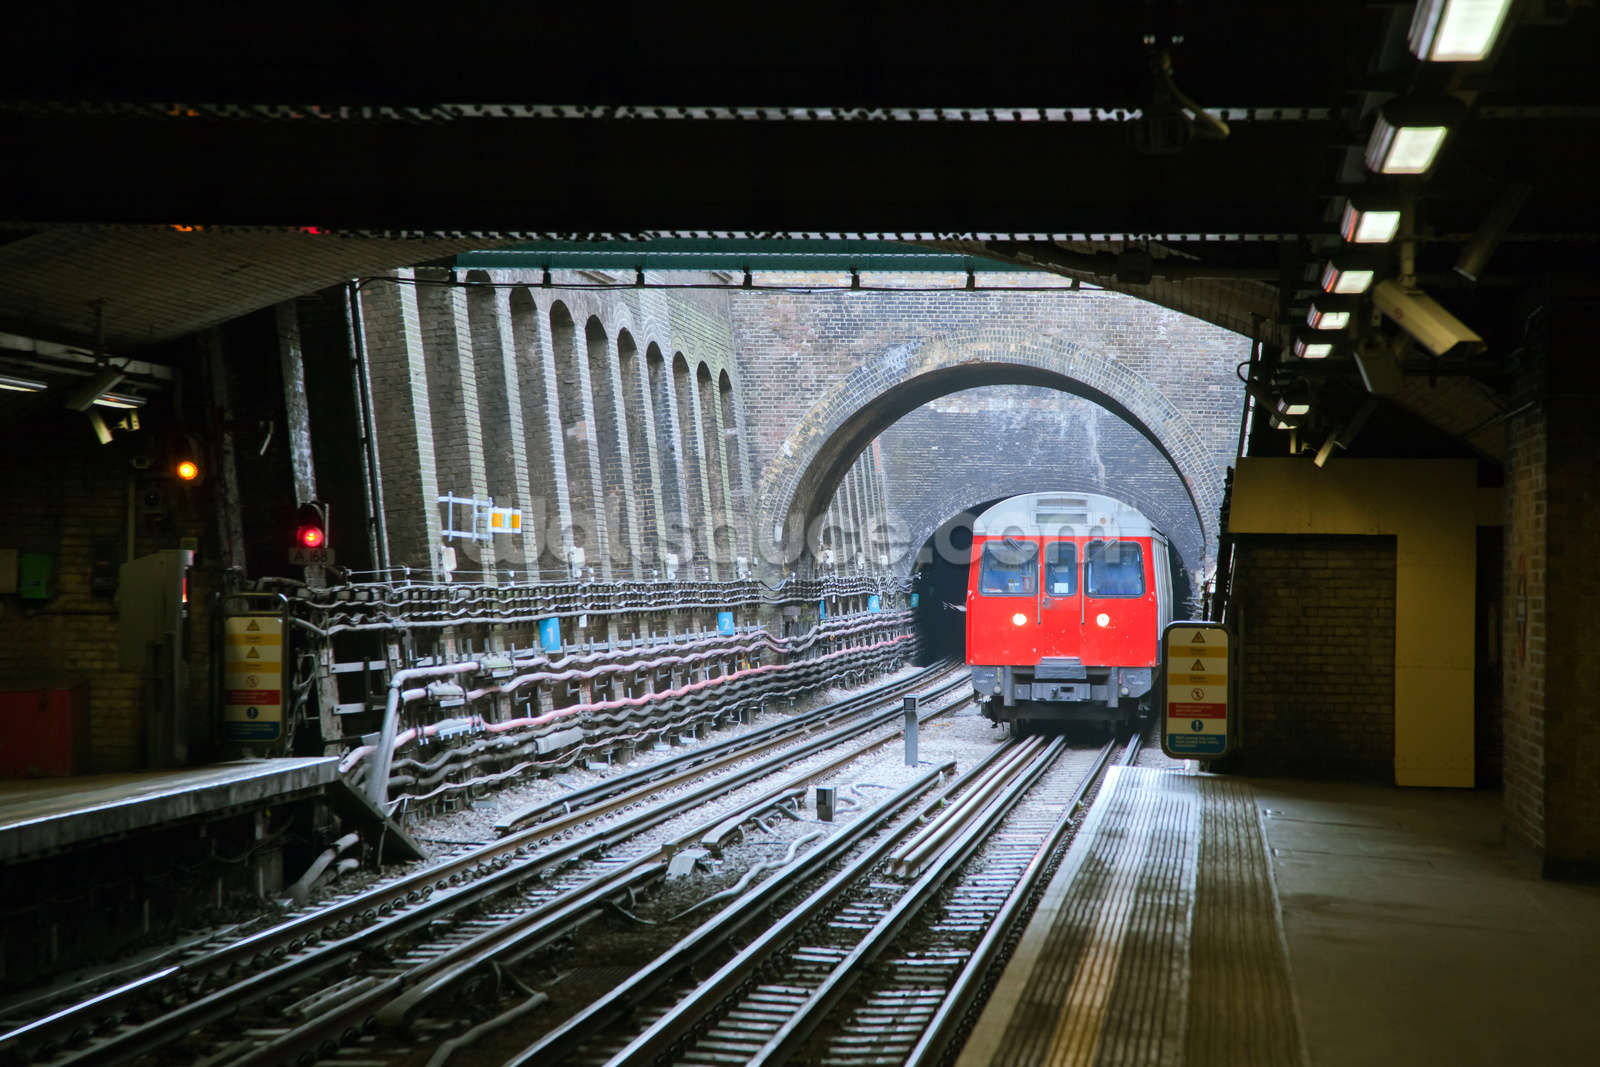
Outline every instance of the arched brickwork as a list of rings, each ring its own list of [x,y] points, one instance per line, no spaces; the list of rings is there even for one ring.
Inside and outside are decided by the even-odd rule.
[[[866,360],[818,401],[788,435],[761,477],[760,534],[767,559],[797,560],[807,546],[807,530],[826,508],[833,493],[858,456],[878,434],[915,408],[950,393],[982,385],[1015,384],[1047,386],[1090,399],[1130,423],[1162,453],[1181,479],[1204,535],[1207,557],[1214,552],[1223,478],[1202,435],[1156,384],[1105,354],[1070,341],[1043,341],[1022,331],[987,329],[895,345]]]

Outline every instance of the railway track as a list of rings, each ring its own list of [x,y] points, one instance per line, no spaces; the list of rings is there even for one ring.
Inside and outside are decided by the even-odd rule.
[[[203,944],[161,966],[32,1018],[12,1019],[0,1034],[0,1059],[57,1066],[97,1062],[165,1061],[176,1056],[207,1063],[284,1062],[336,1051],[370,1031],[376,1012],[403,990],[429,989],[434,996],[474,978],[482,969],[540,948],[656,876],[674,851],[709,832],[796,802],[801,788],[791,784],[732,801],[731,793],[802,760],[813,774],[854,757],[828,755],[826,749],[855,742],[852,752],[884,744],[883,728],[899,720],[898,695],[919,690],[924,703],[942,700],[964,685],[964,673],[950,664],[941,666],[729,741],[703,747],[519,813],[503,822],[503,838],[380,886],[289,918],[265,930],[223,945]],[[669,841],[640,842],[638,836],[688,811],[709,811],[709,821]],[[585,872],[563,872],[569,864],[599,856]],[[427,1000],[413,996],[402,1019]]]
[[[1057,848],[1118,745],[1111,741],[1097,753],[1077,752],[1071,760],[1064,740],[1033,738],[1003,747],[966,774],[939,788],[940,771],[931,772],[867,812],[823,848],[746,894],[604,995],[511,1057],[507,1067],[559,1062],[611,1065],[663,1062],[703,1064],[811,1062],[844,1065],[936,1061],[971,1009],[1004,941],[1049,874]],[[1126,762],[1137,752],[1137,738],[1126,744]]]

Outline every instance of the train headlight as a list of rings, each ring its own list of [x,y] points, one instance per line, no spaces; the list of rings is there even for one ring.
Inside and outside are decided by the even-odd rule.
[[[1027,617],[1025,613],[1017,612],[1012,617],[1012,621],[1014,625],[1021,626],[1027,622]]]
[[[1109,626],[1111,620],[1109,615],[1103,612],[1098,614],[1095,621],[1099,627],[1104,628]]]

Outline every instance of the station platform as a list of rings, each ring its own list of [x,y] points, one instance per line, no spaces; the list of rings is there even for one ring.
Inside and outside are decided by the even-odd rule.
[[[1137,767],[1112,771],[1043,898],[958,1060],[959,1067],[1090,1064],[1250,1065],[1593,1064],[1600,1055],[1600,887],[1546,881],[1503,846],[1498,793],[1399,789],[1375,785],[1246,779]]]
[[[13,863],[119,837],[142,830],[303,798],[326,789],[337,777],[338,757],[242,760],[199,767],[58,778],[0,780],[0,864]]]

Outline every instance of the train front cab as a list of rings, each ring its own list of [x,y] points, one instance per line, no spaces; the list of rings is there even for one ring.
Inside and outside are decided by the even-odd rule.
[[[1160,628],[1170,617],[1171,583],[1165,537],[1148,527],[1136,535],[1074,536],[1031,533],[975,538],[967,602],[968,654],[975,689],[989,718],[1016,723],[1020,732],[1035,724],[1086,722],[1113,728],[1131,721],[1148,701],[1157,660]]]

